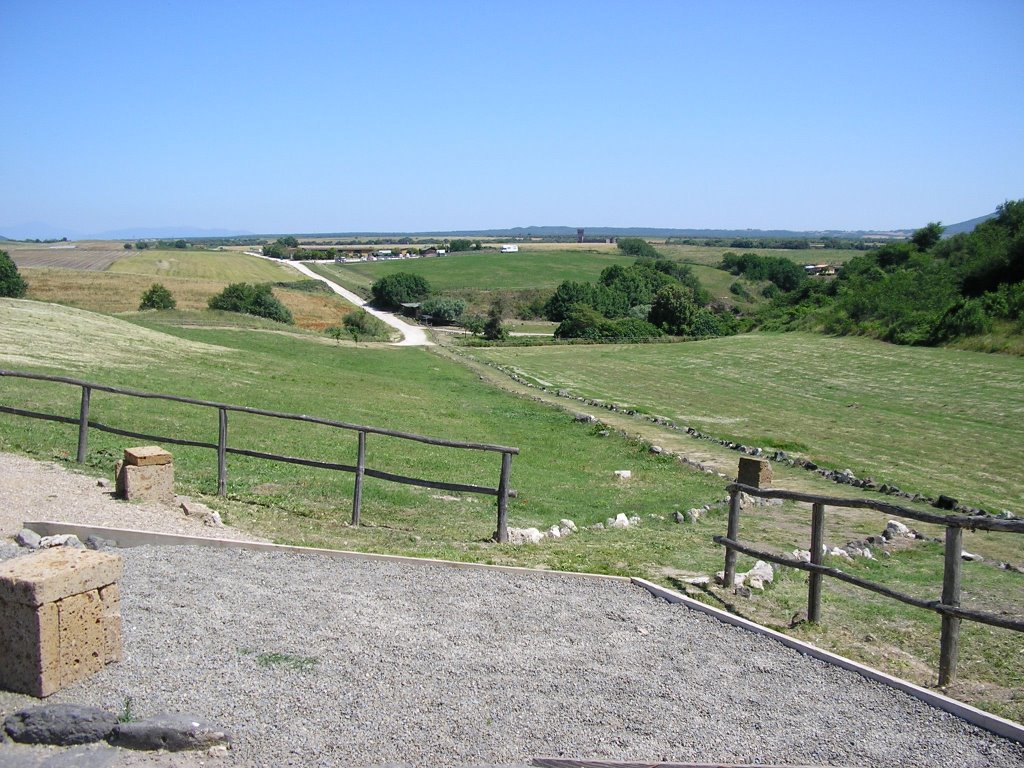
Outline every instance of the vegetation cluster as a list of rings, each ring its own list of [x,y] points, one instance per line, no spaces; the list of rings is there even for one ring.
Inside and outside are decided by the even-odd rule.
[[[909,242],[893,243],[850,260],[834,281],[808,280],[776,298],[754,317],[751,326],[771,330],[807,329],[840,335],[863,335],[898,344],[936,345],[997,331],[1009,336],[1024,333],[1024,199],[1000,206],[996,217],[978,225],[973,232],[942,239],[942,226],[935,222],[915,232]]]
[[[0,250],[0,297],[20,298],[25,295],[27,288],[27,284],[20,274],[16,265],[10,257],[7,251]]]
[[[230,284],[222,291],[209,299],[208,305],[210,309],[248,314],[292,325],[294,320],[292,314],[272,293],[272,286],[268,283],[252,284],[243,282]]]

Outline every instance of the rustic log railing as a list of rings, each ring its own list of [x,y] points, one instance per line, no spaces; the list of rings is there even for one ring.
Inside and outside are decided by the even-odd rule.
[[[497,496],[497,519],[496,538],[500,544],[508,541],[507,513],[508,499],[516,497],[516,491],[509,487],[512,456],[520,452],[516,447],[456,441],[292,413],[279,412],[160,393],[148,392],[91,383],[71,378],[0,369],[0,376],[64,384],[81,387],[81,402],[78,417],[71,417],[0,405],[0,412],[31,418],[78,425],[77,463],[84,463],[88,450],[88,429],[143,440],[217,450],[218,477],[217,494],[224,497],[227,489],[227,455],[231,454],[273,461],[351,473],[355,475],[352,516],[352,525],[360,525],[363,484],[365,476],[396,483],[449,491]],[[497,487],[422,479],[387,472],[366,466],[366,438],[371,434],[401,439],[440,447],[502,453],[501,468]],[[231,447],[228,443],[228,412],[241,413],[320,425],[356,432],[358,436],[357,462],[355,466]],[[161,435],[154,435],[117,428],[89,419],[91,396],[94,391],[145,399],[156,399],[215,409],[218,413],[218,442],[213,443]]]
[[[955,680],[959,646],[959,630],[962,619],[1024,633],[1024,621],[996,614],[959,607],[963,529],[1024,533],[1024,520],[1009,520],[984,516],[946,515],[915,510],[880,501],[831,497],[779,489],[768,489],[734,483],[729,486],[730,502],[726,536],[714,536],[712,540],[725,547],[725,565],[723,583],[728,586],[735,583],[737,552],[784,566],[809,571],[807,618],[811,622],[821,621],[822,576],[828,576],[916,607],[936,612],[942,616],[938,686],[945,687]],[[824,564],[825,506],[870,509],[895,517],[900,517],[946,527],[942,596],[937,600],[924,600],[907,595]],[[739,541],[740,493],[758,497],[804,502],[812,504],[810,563],[753,548]]]

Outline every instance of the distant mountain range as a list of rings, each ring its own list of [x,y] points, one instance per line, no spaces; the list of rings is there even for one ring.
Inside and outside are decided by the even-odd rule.
[[[120,240],[198,238],[253,237],[255,233],[241,230],[200,228],[188,226],[127,228],[94,233],[84,233],[62,229],[38,222],[0,227],[0,240],[57,239],[64,237],[70,240]],[[810,231],[743,229],[720,229],[633,227],[584,227],[587,237],[631,236],[693,238],[819,238],[826,237],[859,238],[872,235],[909,236],[916,228],[885,231],[873,230],[816,230]],[[566,226],[528,226],[497,229],[407,232],[389,231],[361,231],[317,233],[280,233],[329,238],[402,236],[439,237],[447,236],[496,238],[547,237],[576,237],[577,228]],[[947,236],[973,230],[976,225],[995,216],[991,214],[947,226],[943,233]],[[278,235],[263,235],[271,238]]]

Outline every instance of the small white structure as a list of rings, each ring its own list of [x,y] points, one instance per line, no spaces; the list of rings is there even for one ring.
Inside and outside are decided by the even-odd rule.
[[[515,253],[519,251],[518,245],[512,244],[508,244],[501,246],[500,253]]]

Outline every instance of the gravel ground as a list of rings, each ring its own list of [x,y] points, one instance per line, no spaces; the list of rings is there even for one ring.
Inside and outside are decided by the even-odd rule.
[[[14,536],[26,520],[51,520],[79,524],[153,531],[183,535],[236,539],[263,540],[229,527],[216,528],[205,525],[197,519],[186,516],[179,508],[158,504],[116,501],[113,497],[113,467],[110,474],[109,487],[100,487],[96,478],[71,471],[58,464],[38,461],[18,455],[0,453],[0,540],[7,540]]]
[[[1024,766],[1024,746],[1002,740],[907,696],[677,605],[670,605],[625,582],[396,563],[326,560],[317,556],[175,547],[120,550],[126,565],[122,587],[125,661],[49,698],[123,710],[128,702],[137,718],[166,711],[191,712],[234,732],[236,746],[222,764],[311,766],[404,764],[448,766],[525,762],[538,755],[609,759],[892,766]],[[0,713],[34,702],[24,696],[0,693]]]

